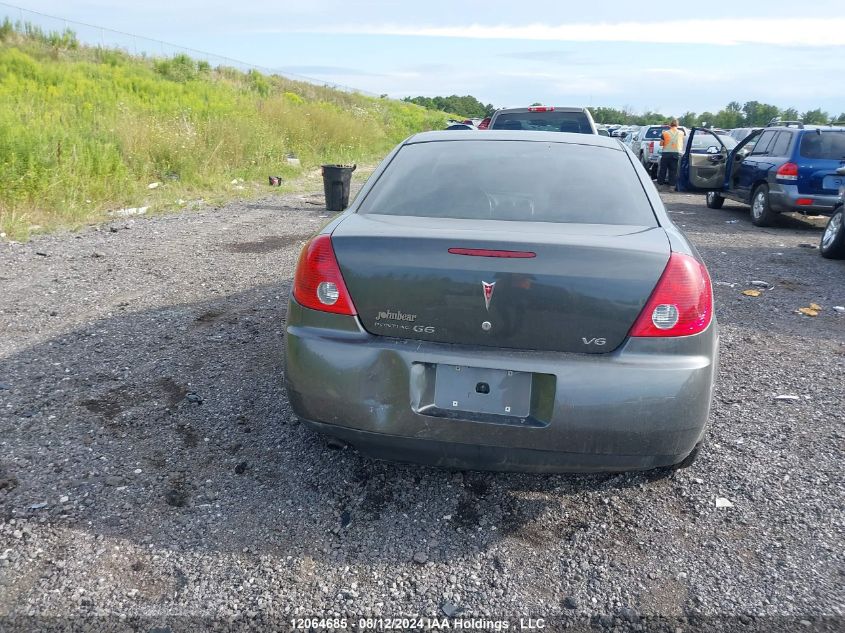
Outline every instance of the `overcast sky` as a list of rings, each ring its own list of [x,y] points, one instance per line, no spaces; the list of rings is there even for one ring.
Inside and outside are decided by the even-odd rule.
[[[819,106],[835,115],[845,110],[845,84],[842,80],[845,57],[845,14],[840,0],[818,0],[802,3],[768,0],[701,3],[657,0],[641,3],[642,10],[633,13],[631,1],[578,2],[443,0],[416,2],[377,0],[237,0],[34,0],[17,4],[33,10],[175,43],[268,67],[392,96],[470,94],[498,106],[517,106],[537,102],[562,105],[605,105],[673,114],[718,109],[730,101],[758,100],[805,110]],[[98,37],[94,30],[78,29],[84,40]],[[0,14],[18,15],[0,4]]]

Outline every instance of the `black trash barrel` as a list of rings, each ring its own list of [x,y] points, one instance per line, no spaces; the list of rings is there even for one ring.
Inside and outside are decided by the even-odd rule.
[[[326,205],[327,210],[332,211],[342,211],[348,206],[350,193],[350,185],[352,172],[356,169],[357,165],[322,165],[322,172]]]

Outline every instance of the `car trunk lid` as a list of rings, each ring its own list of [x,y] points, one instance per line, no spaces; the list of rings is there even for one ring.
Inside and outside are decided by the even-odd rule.
[[[341,271],[365,329],[372,334],[408,339],[531,350],[591,353],[609,352],[621,345],[669,261],[670,249],[664,230],[658,227],[589,224],[520,222],[363,214],[351,214],[334,229],[332,241]],[[509,251],[498,256],[484,256],[476,251]]]
[[[797,184],[799,193],[809,195],[836,195],[843,178],[836,174],[837,169],[845,165],[845,131],[838,131],[830,130],[819,132],[813,131],[802,134],[800,149],[801,158],[798,162],[798,179]]]

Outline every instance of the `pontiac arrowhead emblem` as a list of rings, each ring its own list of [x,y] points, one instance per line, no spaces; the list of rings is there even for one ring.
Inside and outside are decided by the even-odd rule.
[[[485,302],[486,309],[489,311],[490,304],[494,290],[496,282],[489,283],[482,280],[483,293]]]

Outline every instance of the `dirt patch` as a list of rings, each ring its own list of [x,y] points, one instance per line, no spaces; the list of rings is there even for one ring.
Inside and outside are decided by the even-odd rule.
[[[216,310],[209,310],[199,315],[195,320],[196,323],[205,324],[212,323],[216,321],[225,314],[225,312]]]
[[[168,408],[174,408],[187,395],[188,391],[186,386],[176,382],[172,377],[163,377],[157,381],[158,387],[165,397]]]
[[[199,436],[195,430],[190,425],[180,424],[176,428],[176,432],[180,437],[184,448],[195,448],[199,442]]]
[[[775,284],[787,290],[794,291],[797,289],[808,287],[809,284],[801,281],[790,279],[785,279],[781,278],[776,280]]]
[[[300,234],[285,236],[271,236],[255,241],[232,243],[228,245],[229,250],[234,253],[262,254],[280,250],[306,240],[310,238],[312,234]]]
[[[481,517],[478,502],[475,496],[466,494],[461,497],[453,514],[451,521],[452,526],[456,529],[460,528],[467,529],[474,529],[478,526]]]
[[[393,501],[393,491],[389,488],[375,488],[367,491],[360,506],[361,510],[367,515],[373,519],[379,519],[384,508]]]
[[[171,486],[165,491],[164,498],[166,504],[172,507],[180,508],[188,505],[191,496],[187,485],[184,479],[178,477],[171,480]]]
[[[167,409],[173,409],[187,394],[187,386],[177,383],[172,377],[161,377],[151,384],[135,387],[122,385],[108,391],[103,395],[98,397],[80,401],[81,405],[89,411],[110,421],[114,420],[126,410],[149,401],[163,398]]]
[[[129,406],[133,405],[133,399],[129,387],[121,386],[107,392],[103,396],[81,401],[80,404],[92,413],[99,415],[108,420],[113,420],[125,410]]]
[[[0,465],[0,491],[10,492],[18,486],[18,482],[17,478],[13,476],[8,472],[4,466]]]

